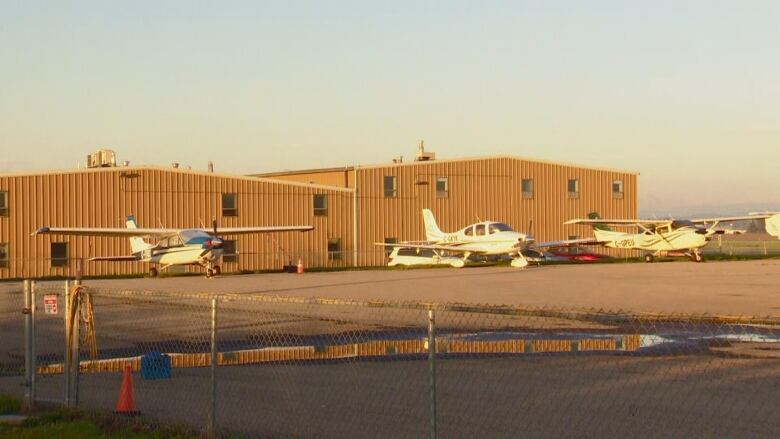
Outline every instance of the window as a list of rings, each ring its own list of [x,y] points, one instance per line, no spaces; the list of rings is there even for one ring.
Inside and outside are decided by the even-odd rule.
[[[624,196],[624,188],[623,181],[621,180],[614,180],[612,183],[612,195],[614,199],[622,199]]]
[[[489,234],[492,234],[500,232],[512,231],[512,228],[506,224],[502,223],[491,223],[489,227]]]
[[[568,197],[574,199],[579,198],[579,181],[576,179],[569,179],[568,182]]]
[[[329,238],[327,245],[328,256],[328,260],[332,261],[341,260],[342,258],[342,253],[341,238]]]
[[[0,191],[0,216],[5,217],[9,216],[8,199],[8,192],[6,191]]]
[[[237,193],[222,193],[222,216],[237,216],[238,214]]]
[[[9,257],[8,244],[6,243],[0,243],[0,268],[7,268],[9,265]]]
[[[384,176],[384,196],[389,198],[396,197],[397,193],[397,180],[395,176]]]
[[[464,230],[464,234],[468,236],[473,236],[474,234],[474,229],[473,227],[469,227]]]
[[[475,226],[475,232],[476,236],[482,236],[486,235],[486,231],[485,224],[479,224]]]
[[[68,265],[68,243],[56,243],[51,243],[50,253],[51,251],[51,267],[62,267]]]
[[[534,195],[534,183],[533,179],[522,179],[521,183],[522,199],[533,199]]]
[[[328,209],[328,201],[327,194],[314,194],[314,216],[326,216]]]
[[[236,240],[223,240],[222,248],[223,250],[223,254],[222,259],[223,263],[233,263],[238,262],[238,255],[236,249]]]
[[[436,183],[436,194],[438,198],[447,198],[449,193],[448,177],[438,177]]]
[[[383,240],[385,244],[396,244],[398,241],[396,237],[387,237]],[[386,246],[385,249],[385,256],[388,257],[392,252],[394,248],[392,247]]]

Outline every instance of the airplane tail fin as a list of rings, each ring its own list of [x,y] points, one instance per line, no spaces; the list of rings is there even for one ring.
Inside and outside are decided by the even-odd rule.
[[[771,235],[780,239],[780,212],[771,216],[765,220],[765,226],[767,233]]]
[[[429,209],[423,209],[423,218],[426,236],[427,241],[439,241],[444,237],[445,233],[440,230],[437,224],[433,214]]]
[[[592,227],[594,231],[611,231],[611,229],[609,226],[602,224],[596,224]],[[600,214],[597,212],[592,212],[587,215],[589,220],[590,219],[601,219]]]
[[[140,237],[129,237],[132,253],[138,253],[153,246],[146,242]],[[137,228],[135,217],[132,215],[128,216],[126,221],[126,225],[128,229],[133,229]]]

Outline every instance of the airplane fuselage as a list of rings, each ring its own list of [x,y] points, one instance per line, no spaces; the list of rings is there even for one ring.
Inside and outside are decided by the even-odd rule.
[[[604,241],[606,247],[620,249],[631,249],[655,252],[669,252],[693,250],[699,249],[707,245],[711,239],[712,233],[701,233],[700,229],[692,227],[682,227],[675,230],[660,232],[626,233],[610,231],[605,231],[595,230],[594,232],[597,240]]]
[[[512,231],[497,231],[492,233],[481,235],[475,235],[471,226],[454,233],[448,233],[434,243],[438,245],[454,246],[468,248],[478,249],[481,254],[492,256],[498,255],[515,254],[524,248],[526,235]],[[469,230],[471,234],[467,234]]]

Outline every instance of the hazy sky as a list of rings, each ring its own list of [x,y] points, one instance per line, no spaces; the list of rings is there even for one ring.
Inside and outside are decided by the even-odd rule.
[[[91,150],[107,146],[134,164],[167,164],[174,161],[202,169],[213,159],[218,171],[243,173],[388,161],[396,155],[411,157],[420,138],[442,158],[476,155],[509,154],[640,171],[641,211],[659,213],[720,204],[780,208],[780,1],[534,1],[348,1],[197,2],[151,1],[0,1],[0,172],[77,166]]]

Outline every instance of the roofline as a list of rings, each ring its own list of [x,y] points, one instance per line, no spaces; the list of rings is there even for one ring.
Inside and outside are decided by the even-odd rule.
[[[346,172],[353,171],[357,166],[344,166],[342,167],[316,168],[295,170],[285,171],[277,171],[265,173],[249,174],[247,175],[254,177],[271,177],[278,176],[295,175],[311,173],[341,172]]]
[[[4,174],[0,174],[0,178],[6,178],[33,176],[60,175],[111,172],[138,171],[161,171],[189,175],[208,176],[238,180],[257,182],[264,182],[273,184],[335,191],[348,193],[352,193],[355,189],[328,185],[306,183],[258,176],[219,173],[186,169],[157,166],[131,166],[123,167],[115,166],[113,167],[106,167],[79,169],[55,170],[31,172],[17,172]]]
[[[500,155],[468,157],[419,161],[365,165],[359,165],[339,167],[276,172],[268,173],[252,174],[253,176],[262,177],[267,177],[313,173],[321,173],[339,171],[349,171],[357,169],[368,169],[389,168],[411,166],[428,165],[438,163],[449,163],[471,161],[501,159],[506,159],[517,160],[561,166],[565,167],[585,169],[633,175],[637,176],[641,174],[635,171],[604,167],[580,165],[572,163],[553,161],[505,154]]]

